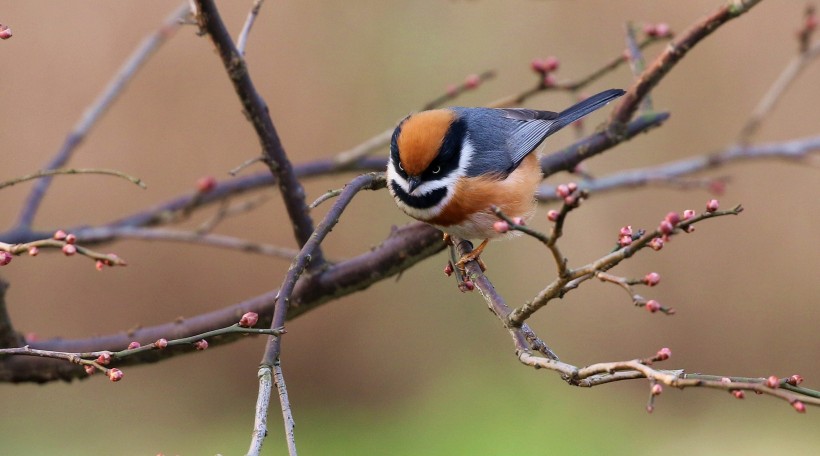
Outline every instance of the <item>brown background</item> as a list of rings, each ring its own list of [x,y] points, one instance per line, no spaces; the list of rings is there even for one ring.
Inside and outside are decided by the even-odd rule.
[[[503,442],[536,438],[514,431],[535,409],[572,424],[572,439],[615,439],[611,452],[693,454],[804,452],[818,444],[816,409],[801,417],[783,402],[753,396],[741,404],[724,393],[707,391],[666,392],[651,417],[643,411],[647,388],[643,381],[585,390],[567,388],[555,375],[523,369],[513,357],[510,340],[476,294],[462,295],[441,273],[445,256],[434,257],[402,275],[308,314],[290,324],[282,356],[304,445],[320,423],[359,422],[341,441],[368,441],[367,431],[380,427],[421,440],[452,431],[462,450],[471,439],[490,438]],[[294,163],[325,157],[370,138],[468,74],[496,68],[498,77],[458,102],[478,106],[530,86],[534,77],[528,68],[531,58],[556,54],[561,60],[560,78],[581,77],[623,51],[624,21],[668,21],[677,32],[718,5],[721,1],[605,1],[412,2],[384,1],[268,2],[253,31],[247,53],[250,69]],[[818,176],[815,156],[808,166],[776,161],[735,164],[709,174],[732,177],[722,204],[744,203],[745,214],[698,225],[695,234],[675,240],[660,253],[642,254],[615,271],[624,275],[662,274],[661,287],[641,292],[679,310],[673,318],[633,309],[623,291],[593,282],[535,316],[533,325],[565,360],[577,364],[645,356],[666,345],[674,351],[669,366],[697,372],[754,376],[804,374],[810,387],[820,387],[818,319]],[[117,179],[95,176],[57,178],[35,222],[43,229],[105,222],[191,190],[200,175],[227,177],[227,171],[260,151],[210,42],[190,26],[182,28],[145,67],[76,153],[72,166],[115,168],[143,178],[150,186],[146,192]],[[124,381],[113,386],[102,377],[74,384],[0,386],[0,453],[119,454],[232,454],[244,451],[251,424],[257,367],[264,341],[257,339],[151,366],[127,369]],[[15,326],[40,337],[80,337],[162,322],[226,306],[278,286],[288,261],[194,246],[128,241],[105,247],[127,259],[131,266],[97,273],[90,261],[47,252],[36,258],[21,257],[0,271],[12,286],[8,298]],[[11,25],[15,37],[1,43],[0,180],[32,172],[48,161],[72,126],[133,49],[177,4],[170,2],[0,2],[0,22]],[[766,1],[698,46],[654,91],[655,107],[673,113],[667,124],[588,163],[595,175],[712,152],[730,145],[749,112],[795,53],[803,2]],[[563,249],[575,266],[609,251],[620,226],[653,227],[668,210],[702,209],[709,193],[658,187],[596,196],[569,219]],[[492,244],[485,255],[495,285],[511,304],[521,304],[553,277],[549,256],[532,240]],[[408,222],[384,191],[360,195],[325,244],[327,255],[352,257],[385,238],[391,225]],[[777,141],[817,134],[820,66],[814,65],[791,88],[758,134],[759,141]],[[290,229],[277,196],[257,212],[222,224],[218,232],[291,247]],[[31,182],[1,191],[2,230],[12,225]],[[222,2],[223,17],[236,36],[251,2]],[[512,395],[527,407],[506,417],[493,413],[494,398]],[[564,93],[535,97],[528,107],[558,110],[571,103]],[[345,183],[347,176],[309,181],[308,200]],[[623,67],[589,90],[629,86],[631,74]],[[273,407],[269,447],[282,452],[278,418]],[[479,436],[468,433],[490,419],[498,433]],[[571,131],[550,140],[547,152],[572,141]],[[432,417],[445,411],[456,414],[444,425]],[[547,426],[538,439],[559,439]],[[545,230],[544,207],[534,225]],[[450,393],[461,388],[471,395],[465,399]],[[590,119],[590,127],[604,119],[600,112]],[[417,424],[432,420],[436,430]],[[646,50],[651,59],[662,47]],[[434,444],[427,453],[443,454]]]

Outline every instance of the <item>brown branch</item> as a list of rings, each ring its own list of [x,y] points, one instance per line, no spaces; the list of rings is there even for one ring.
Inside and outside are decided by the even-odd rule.
[[[607,130],[600,131],[581,140],[566,148],[550,154],[545,154],[541,159],[541,166],[545,176],[549,176],[560,171],[572,171],[582,162],[636,136],[660,125],[669,118],[669,113],[647,113],[628,123],[621,133]]]
[[[0,348],[16,347],[24,344],[24,337],[16,331],[13,326],[7,309],[6,300],[6,291],[8,290],[9,284],[0,278]]]
[[[637,110],[641,102],[647,95],[678,62],[695,46],[703,39],[727,22],[743,14],[760,2],[760,0],[738,0],[728,2],[709,15],[697,21],[670,43],[664,51],[642,72],[616,106],[610,117],[610,125],[624,124],[629,121]]]
[[[221,18],[213,0],[197,0],[198,10],[197,19],[200,29],[207,32],[217,49],[227,73],[242,104],[248,118],[252,124],[260,142],[270,172],[276,177],[295,236],[299,246],[303,246],[309,240],[314,228],[305,199],[304,189],[294,172],[269,113],[266,103],[258,92],[251,78],[244,58],[236,47]],[[319,267],[325,262],[320,250],[315,250],[311,267]]]
[[[379,246],[356,257],[328,267],[320,272],[301,277],[294,289],[287,318],[293,319],[324,304],[368,287],[388,277],[392,277],[443,249],[440,231],[420,222],[395,229]],[[118,333],[82,339],[53,339],[28,342],[33,348],[65,352],[90,352],[105,349],[114,351],[125,348],[132,341],[149,343],[161,338],[178,338],[203,333],[212,329],[232,325],[245,313],[251,311],[260,314],[259,325],[270,325],[278,289],[215,311],[154,326],[135,329]],[[13,357],[0,357],[0,382],[44,382],[85,378],[85,372],[79,367],[49,359]],[[193,347],[181,346],[141,353],[119,361],[119,367],[161,361],[177,355],[193,352]],[[229,335],[208,340],[212,347],[237,341],[241,336]]]

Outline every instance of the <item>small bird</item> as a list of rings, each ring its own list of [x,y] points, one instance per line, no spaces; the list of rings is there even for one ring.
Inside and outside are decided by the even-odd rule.
[[[532,153],[547,137],[573,122],[602,107],[625,92],[619,89],[611,89],[590,97],[559,113],[526,109],[503,109],[458,107],[430,110],[412,114],[401,121],[392,134],[390,156],[387,167],[388,188],[400,209],[413,218],[437,227],[445,233],[445,239],[452,235],[467,239],[484,239],[477,248],[460,259],[456,266],[463,270],[466,263],[477,258],[492,238],[520,234],[516,232],[498,233],[493,227],[498,218],[490,208],[495,206],[508,216],[529,220],[535,212],[535,193],[543,177],[537,154]]]

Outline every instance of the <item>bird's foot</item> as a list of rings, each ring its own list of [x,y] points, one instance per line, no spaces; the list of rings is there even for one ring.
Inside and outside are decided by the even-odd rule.
[[[466,269],[465,265],[469,262],[475,260],[480,267],[482,272],[486,271],[486,267],[485,263],[481,260],[479,256],[483,251],[490,239],[485,239],[477,248],[466,254],[462,256],[459,260],[455,265],[463,274]]]

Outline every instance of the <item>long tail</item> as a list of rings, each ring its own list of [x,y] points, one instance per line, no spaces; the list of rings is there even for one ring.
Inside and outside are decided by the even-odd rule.
[[[609,89],[588,98],[560,112],[558,118],[549,130],[555,131],[601,108],[611,101],[623,95],[626,91],[619,89]]]

